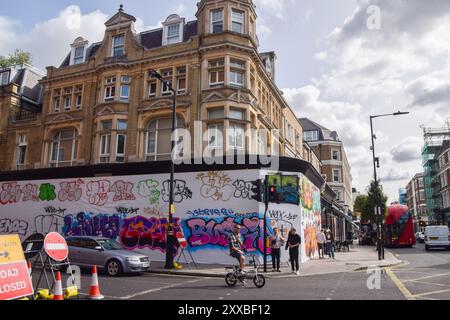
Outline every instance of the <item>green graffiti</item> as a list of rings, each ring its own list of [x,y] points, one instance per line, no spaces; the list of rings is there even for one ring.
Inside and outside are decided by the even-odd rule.
[[[55,186],[49,183],[44,183],[46,184],[41,184],[39,191],[39,197],[41,201],[51,201],[56,199]]]
[[[138,185],[138,194],[145,197],[148,197],[150,204],[158,204],[159,202],[161,193],[159,189],[158,190],[159,183],[158,181],[151,179],[147,179],[149,180],[144,180],[139,182]]]

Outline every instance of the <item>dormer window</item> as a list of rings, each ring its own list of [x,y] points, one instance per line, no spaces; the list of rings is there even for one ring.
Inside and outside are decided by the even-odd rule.
[[[121,35],[113,37],[113,49],[112,53],[113,57],[123,56],[125,53],[125,37],[124,35]]]
[[[7,85],[9,82],[10,75],[10,71],[7,71],[0,74],[0,85]]]
[[[211,12],[211,32],[214,33],[219,33],[223,31],[223,10],[214,10],[212,11]]]
[[[75,39],[75,40],[71,45],[70,65],[76,65],[84,63],[86,60],[86,55],[88,44],[89,42],[83,38],[79,37]]]
[[[173,14],[168,17],[165,22],[162,23],[163,27],[163,45],[167,45],[172,44],[179,43],[183,41],[183,35],[184,29],[185,19],[176,14]]]
[[[232,12],[232,31],[235,32],[240,33],[244,33],[244,12],[242,11],[233,9]]]
[[[80,47],[75,48],[74,57],[74,64],[80,64],[84,62],[84,53],[85,49],[84,46],[80,46]]]
[[[179,24],[169,25],[168,28],[167,43],[170,44],[174,43],[178,43],[180,38],[180,26]]]

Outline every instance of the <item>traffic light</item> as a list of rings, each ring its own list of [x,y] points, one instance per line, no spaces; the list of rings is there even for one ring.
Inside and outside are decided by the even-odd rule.
[[[268,185],[269,201],[270,202],[275,203],[279,202],[277,193],[277,189],[276,186],[270,185],[269,187]]]
[[[263,184],[261,180],[259,179],[255,181],[251,181],[252,185],[251,190],[253,194],[251,196],[252,199],[258,201],[258,202],[262,202],[263,200],[262,195],[263,197],[264,191]]]

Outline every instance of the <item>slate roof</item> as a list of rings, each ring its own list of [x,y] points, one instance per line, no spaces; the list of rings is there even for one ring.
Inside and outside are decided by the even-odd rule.
[[[162,46],[163,28],[156,29],[142,32],[137,35],[136,39],[145,49],[149,50],[161,47]],[[198,22],[195,20],[186,23],[184,27],[183,42],[187,42],[191,38],[197,35],[197,28]],[[88,48],[87,53],[87,59],[94,56],[100,47],[102,43],[98,42],[93,44]],[[70,52],[63,62],[60,67],[65,67],[69,66],[70,62]]]
[[[311,131],[318,130],[319,132],[319,141],[331,140],[336,141],[340,141],[339,139],[336,131],[332,131],[329,129],[307,118],[299,118],[299,120],[304,132],[307,131]]]

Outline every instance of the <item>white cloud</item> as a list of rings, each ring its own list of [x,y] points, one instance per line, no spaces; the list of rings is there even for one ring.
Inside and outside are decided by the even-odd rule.
[[[257,11],[260,8],[265,11],[274,15],[278,18],[280,19],[284,19],[284,13],[287,0],[256,0],[254,1],[257,7]]]
[[[70,50],[70,45],[76,37],[81,36],[92,42],[100,41],[103,37],[105,28],[104,23],[109,17],[105,14],[99,11],[95,11],[85,14],[82,13],[79,7],[75,5],[71,5],[60,12],[57,17],[44,22],[36,24],[29,33],[19,33],[17,30],[17,23],[8,24],[5,29],[1,28],[2,21],[11,22],[6,18],[0,16],[0,29],[2,29],[0,36],[0,54],[6,54],[18,48],[32,53],[34,64],[42,69],[51,65],[59,66]]]
[[[394,161],[401,162],[399,163],[406,162],[416,160],[421,158],[421,149],[423,145],[423,139],[419,137],[407,137],[401,141],[401,143],[393,147],[390,152],[392,156]]]

